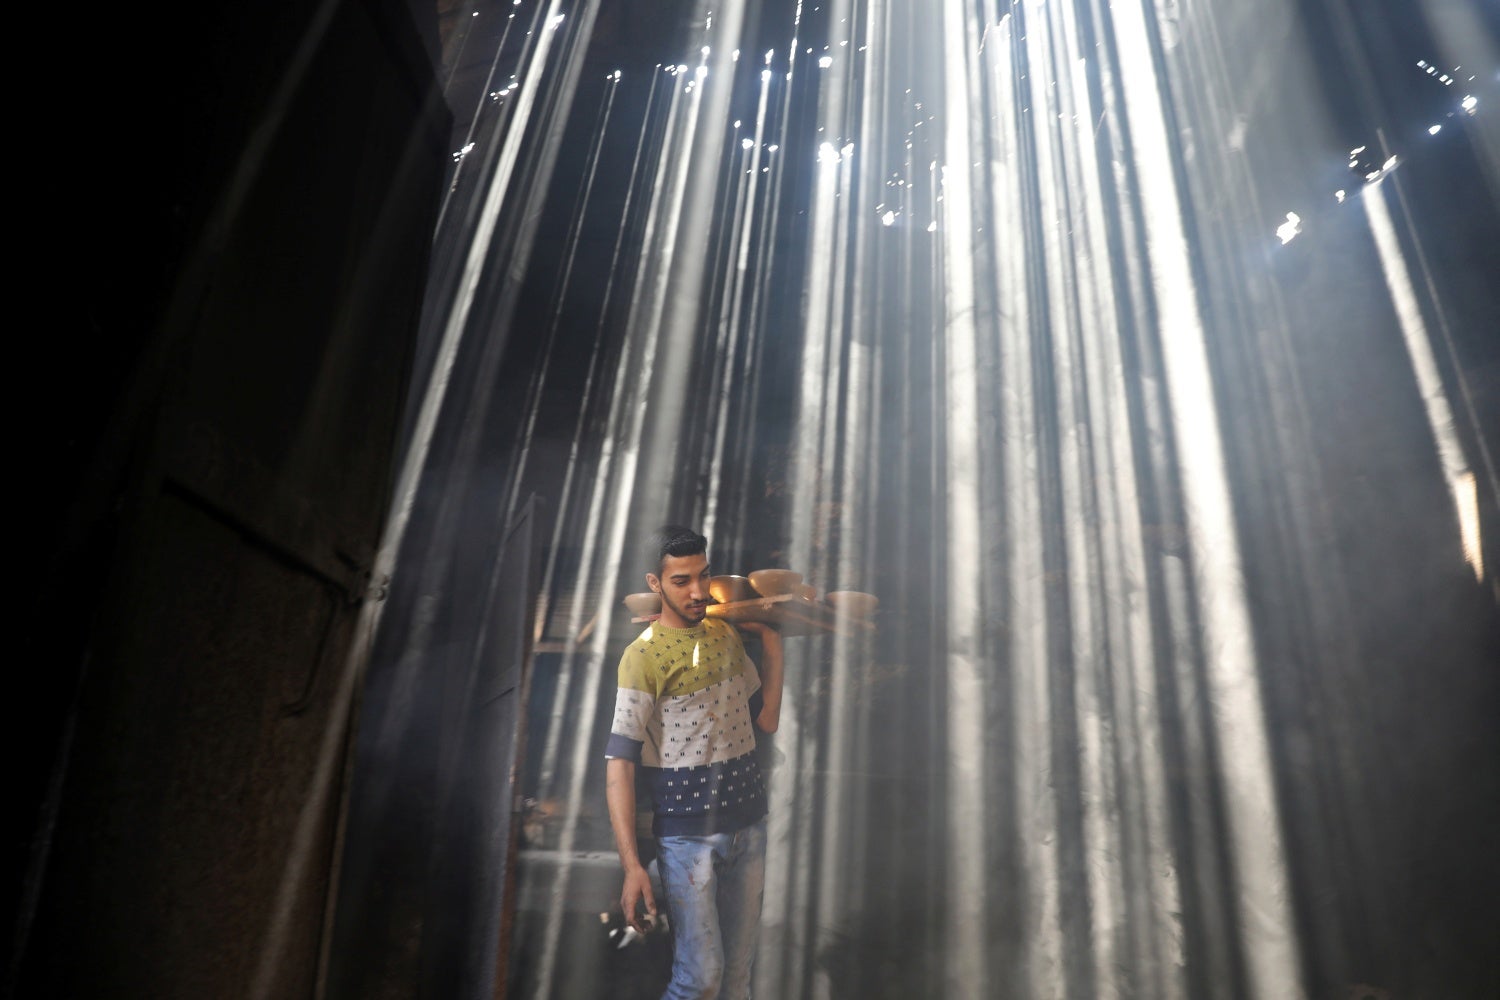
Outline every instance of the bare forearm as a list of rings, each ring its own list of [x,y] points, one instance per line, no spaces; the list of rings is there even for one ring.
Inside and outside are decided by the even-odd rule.
[[[639,933],[645,934],[656,917],[656,905],[649,875],[640,863],[635,828],[635,763],[622,759],[609,759],[606,766],[606,794],[611,824],[624,873],[620,901],[622,913],[631,926]],[[643,903],[646,917],[641,917],[638,909]]]
[[[635,763],[629,760],[614,758],[606,761],[606,796],[611,825],[622,867],[628,871],[640,867],[635,827]]]
[[[783,691],[783,653],[782,638],[779,633],[769,630],[762,635],[762,661],[759,668],[761,687],[762,708],[755,721],[758,728],[767,733],[773,733],[778,729]]]

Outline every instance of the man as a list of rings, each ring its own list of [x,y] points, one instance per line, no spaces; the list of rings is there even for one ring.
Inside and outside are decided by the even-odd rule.
[[[733,626],[705,616],[710,575],[706,539],[688,527],[669,525],[660,530],[651,549],[655,563],[645,579],[662,600],[661,617],[630,644],[620,660],[615,715],[607,747],[607,804],[624,874],[621,903],[627,920],[641,933],[657,914],[650,878],[641,862],[635,832],[635,775],[639,763],[652,790],[657,859],[674,937],[673,977],[663,1000],[721,997],[728,1000],[747,1000],[759,926],[766,841],[766,796],[755,753],[755,729],[774,733],[779,721],[783,676],[781,635],[762,623],[741,626],[760,636],[764,652],[758,673]],[[644,904],[644,922],[636,910]]]

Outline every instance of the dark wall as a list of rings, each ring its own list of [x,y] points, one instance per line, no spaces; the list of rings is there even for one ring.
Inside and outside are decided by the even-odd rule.
[[[319,4],[186,5],[89,14],[67,40],[67,66],[40,81],[25,117],[27,300],[48,306],[26,335],[34,413],[21,437],[24,672],[11,711],[20,808],[7,826],[7,899],[15,916],[7,982],[20,996],[310,996],[315,988],[343,785],[350,714],[345,662],[386,512],[451,121],[437,83],[435,10],[395,0]],[[40,47],[57,35],[42,28],[28,35]]]

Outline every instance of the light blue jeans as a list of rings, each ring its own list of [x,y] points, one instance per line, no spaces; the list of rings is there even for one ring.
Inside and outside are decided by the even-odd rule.
[[[672,979],[662,1000],[749,1000],[751,971],[758,938],[765,872],[766,822],[765,818],[732,833],[658,838],[658,865],[674,940]]]

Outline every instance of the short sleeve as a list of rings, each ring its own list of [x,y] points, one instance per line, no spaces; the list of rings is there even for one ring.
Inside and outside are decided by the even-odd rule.
[[[649,721],[652,716],[659,691],[660,680],[649,659],[633,642],[621,657],[617,674],[618,681],[615,709],[610,735],[605,750],[605,758],[620,758],[640,764]]]

